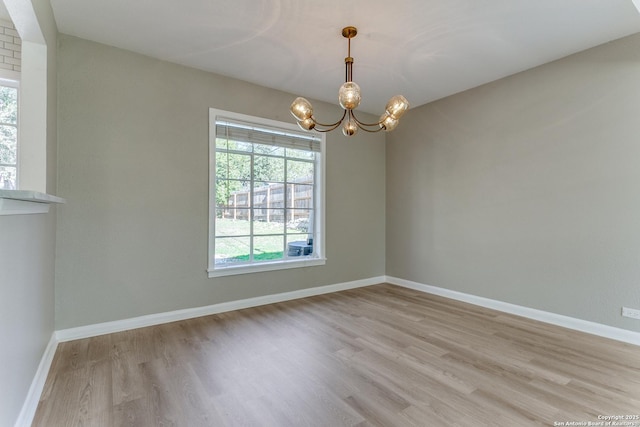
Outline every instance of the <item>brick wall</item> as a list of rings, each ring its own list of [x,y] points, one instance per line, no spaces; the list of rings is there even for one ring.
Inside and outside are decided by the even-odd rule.
[[[4,69],[19,72],[21,71],[21,40],[14,26],[11,22],[0,20],[0,69]]]

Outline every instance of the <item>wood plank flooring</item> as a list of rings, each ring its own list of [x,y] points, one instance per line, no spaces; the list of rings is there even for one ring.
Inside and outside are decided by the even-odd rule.
[[[640,415],[640,347],[605,339],[390,285],[385,284],[59,344],[34,421],[33,426],[440,426],[523,426],[573,422],[598,422],[598,415]]]

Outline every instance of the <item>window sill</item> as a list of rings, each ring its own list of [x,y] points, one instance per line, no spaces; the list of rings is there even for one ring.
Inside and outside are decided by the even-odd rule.
[[[262,272],[305,267],[325,265],[327,259],[323,258],[311,258],[313,259],[295,260],[281,261],[249,265],[221,267],[214,269],[207,269],[209,278]]]
[[[47,213],[51,204],[61,204],[67,201],[62,198],[48,194],[33,191],[23,190],[0,190],[0,215],[11,215],[38,214]]]

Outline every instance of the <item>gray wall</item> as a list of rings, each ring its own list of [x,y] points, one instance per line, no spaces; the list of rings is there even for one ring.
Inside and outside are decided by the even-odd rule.
[[[5,426],[13,425],[22,407],[46,346],[52,336],[54,320],[54,293],[53,276],[55,243],[54,238],[55,216],[50,213],[46,214],[0,216],[0,343],[0,425]]]
[[[621,305],[640,308],[640,122],[640,35],[634,35],[436,102],[410,111],[397,130],[387,137],[387,275],[640,332],[640,321],[620,317]]]
[[[58,57],[59,110],[58,195],[67,199],[67,204],[59,208],[56,271],[56,329],[66,328],[295,290],[379,276],[385,274],[385,135],[362,135],[348,140],[336,131],[327,136],[326,266],[207,279],[208,149],[208,108],[213,107],[292,123],[293,119],[287,109],[295,96],[64,35],[60,35]],[[336,107],[316,102],[317,117],[329,120],[341,113]]]
[[[52,207],[48,214],[0,216],[0,344],[0,421],[0,425],[9,426],[14,424],[20,412],[46,347],[54,332],[54,275],[56,208]],[[47,160],[47,190],[53,193],[55,189],[56,164],[55,160],[56,144],[56,52],[57,32],[49,0],[30,0],[47,45],[47,127],[46,138]]]

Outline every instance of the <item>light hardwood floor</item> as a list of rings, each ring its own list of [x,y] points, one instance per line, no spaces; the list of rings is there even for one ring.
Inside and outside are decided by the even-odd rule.
[[[411,290],[385,284],[59,344],[34,421],[34,426],[277,426],[553,426],[555,422],[597,422],[599,415],[640,415],[640,348]]]

